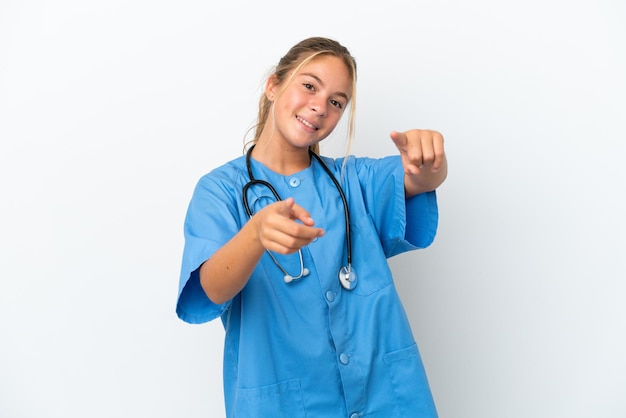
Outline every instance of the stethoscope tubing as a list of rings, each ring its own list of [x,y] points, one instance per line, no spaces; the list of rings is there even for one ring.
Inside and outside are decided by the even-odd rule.
[[[309,149],[309,155],[317,160],[321,166],[330,178],[339,193],[342,202],[344,214],[347,255],[347,266],[352,266],[352,252],[350,230],[350,218],[348,204],[343,190],[338,181],[319,155]],[[252,145],[248,150],[246,154],[246,166],[250,180],[249,182],[245,184],[242,190],[243,195],[242,197],[245,210],[249,217],[252,217],[252,212],[249,205],[247,194],[247,192],[251,186],[259,184],[268,188],[276,199],[278,201],[282,200],[274,187],[268,182],[264,180],[256,179],[253,174],[251,166],[251,153],[255,145]]]
[[[321,157],[314,152],[309,148],[309,154],[317,160],[328,175],[334,184],[341,198],[343,206],[344,213],[345,229],[347,252],[347,262],[348,266],[352,266],[351,238],[350,229],[350,219],[348,203],[342,188],[338,181],[332,173],[326,164],[322,161]]]

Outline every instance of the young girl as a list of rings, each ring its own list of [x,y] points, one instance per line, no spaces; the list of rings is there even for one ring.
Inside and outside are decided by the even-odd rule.
[[[438,220],[435,190],[444,180],[448,172],[441,134],[423,129],[390,133],[400,155],[378,159],[349,157],[336,159],[317,156],[318,144],[333,131],[348,105],[350,109],[348,137],[352,137],[357,64],[346,48],[332,39],[315,37],[303,40],[288,51],[267,81],[261,100],[255,135],[247,153],[201,177],[190,201],[184,227],[185,241],[176,314],[188,323],[202,323],[220,317],[225,329],[223,372],[226,415],[239,418],[355,417],[437,417],[436,411],[416,343],[392,278],[386,259],[402,252],[429,246],[435,237]]]

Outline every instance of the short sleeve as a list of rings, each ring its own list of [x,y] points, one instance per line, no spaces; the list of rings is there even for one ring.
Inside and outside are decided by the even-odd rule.
[[[406,199],[406,229],[405,236],[408,242],[412,243],[416,248],[425,248],[431,245],[436,235],[438,226],[438,206],[437,202],[436,191],[432,191],[419,194]]]
[[[359,177],[364,195],[368,212],[378,232],[383,249],[388,258],[403,252],[427,247],[434,241],[438,224],[438,208],[435,190],[407,198],[405,196],[403,167],[399,156],[390,156],[379,159],[362,159],[358,165]]]
[[[201,286],[199,278],[199,267],[231,238],[240,228],[238,222],[237,209],[233,202],[233,180],[209,174],[202,177],[197,184],[188,207],[184,223],[184,246],[180,276],[176,312],[179,318],[186,322],[195,324],[207,322],[218,317],[228,308],[229,302],[219,305],[212,302],[206,295]]]

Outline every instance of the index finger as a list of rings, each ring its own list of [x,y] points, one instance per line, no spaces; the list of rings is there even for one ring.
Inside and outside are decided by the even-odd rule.
[[[407,143],[407,137],[405,133],[397,131],[390,131],[390,136],[392,140],[398,149],[402,151],[406,147]]]

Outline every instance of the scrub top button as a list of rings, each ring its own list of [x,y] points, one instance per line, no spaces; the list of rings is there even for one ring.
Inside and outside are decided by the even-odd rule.
[[[327,291],[325,295],[327,300],[330,302],[333,302],[335,298],[335,296],[334,292],[330,291]]]
[[[345,365],[347,365],[348,364],[350,360],[348,355],[344,353],[342,353],[339,358],[340,362]]]
[[[300,179],[295,177],[294,177],[289,180],[290,187],[298,187],[300,184]]]

